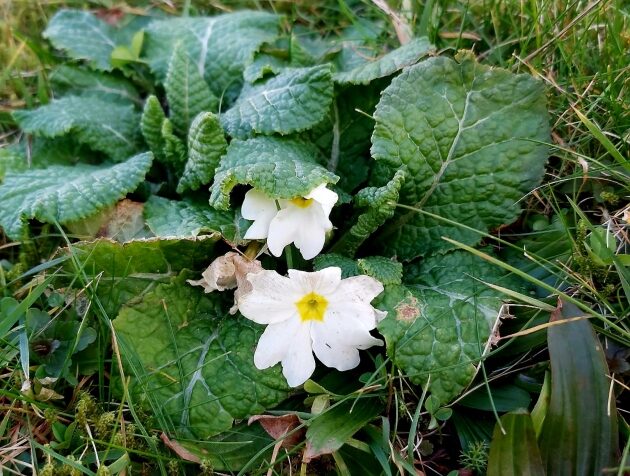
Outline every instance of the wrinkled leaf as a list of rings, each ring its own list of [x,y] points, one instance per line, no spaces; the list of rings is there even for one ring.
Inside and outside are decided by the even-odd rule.
[[[317,163],[318,151],[314,146],[298,140],[285,138],[260,136],[246,141],[233,140],[230,144],[215,173],[215,179],[211,189],[210,204],[219,209],[227,209],[229,205],[229,194],[236,184],[248,184],[274,198],[290,198],[307,195],[311,190],[324,183],[335,183],[339,178]]]
[[[212,208],[205,202],[197,202],[190,200],[179,201],[171,200],[153,195],[145,204],[145,216],[148,226],[155,235],[164,238],[189,238],[204,234],[220,233],[228,239],[232,239],[234,235],[235,219],[233,211],[220,211]]]
[[[430,380],[428,391],[438,405],[449,402],[468,386],[476,374],[481,357],[488,352],[492,341],[492,331],[497,327],[503,295],[477,280],[500,284],[507,288],[516,286],[511,277],[500,269],[464,251],[455,251],[444,255],[432,256],[405,269],[406,286],[388,286],[381,298],[380,308],[389,312],[387,317],[379,323],[378,329],[385,336],[388,355],[414,383],[425,386]]]
[[[226,311],[220,304],[222,295],[216,294],[205,295],[178,278],[169,284],[161,284],[138,300],[123,308],[114,322],[123,353],[133,376],[136,398],[145,399],[167,424],[170,433],[189,437],[206,438],[230,429],[235,419],[241,419],[261,413],[277,404],[287,396],[288,388],[279,366],[260,371],[253,364],[253,351],[263,328],[244,318],[226,317]]]
[[[348,71],[337,72],[333,76],[334,81],[341,84],[367,84],[373,80],[391,75],[403,68],[414,64],[427,55],[434,48],[426,37],[414,39],[408,43],[380,57],[368,62],[366,62]]]
[[[198,69],[187,54],[184,46],[180,45],[173,53],[164,85],[170,109],[170,118],[177,132],[183,137],[187,135],[190,124],[197,115],[202,112],[214,112],[218,110],[219,101],[209,88]]]
[[[210,112],[198,114],[191,126],[188,137],[188,157],[183,174],[177,186],[177,192],[181,193],[188,189],[195,190],[211,181],[218,165],[227,148],[227,142],[217,116]]]
[[[165,161],[165,141],[162,135],[162,130],[165,119],[165,114],[159,101],[156,96],[152,95],[146,99],[143,111],[140,124],[143,136],[150,149],[153,153],[157,161],[161,162]]]
[[[383,92],[375,113],[376,124],[372,140],[372,156],[392,169],[407,165],[410,179],[401,188],[399,200],[403,203],[485,232],[495,227],[513,222],[519,216],[522,198],[541,182],[548,153],[549,129],[543,84],[526,74],[516,75],[504,70],[481,65],[467,55],[461,55],[456,61],[445,57],[432,58],[404,70]],[[446,236],[469,245],[479,243],[480,234],[415,211],[400,209],[381,234],[381,245],[387,252],[405,260],[453,247],[439,238]]]
[[[137,152],[139,148],[139,116],[134,110],[133,106],[114,103],[95,97],[67,96],[33,110],[16,110],[13,115],[24,132],[47,137],[55,137],[71,134],[80,142],[95,150],[105,153],[115,160],[120,161],[125,159]]]
[[[18,240],[28,218],[47,223],[65,223],[85,218],[115,203],[128,193],[134,191],[143,180],[152,163],[152,156],[149,152],[132,157],[125,162],[114,165],[91,166],[87,165],[65,166],[52,166],[45,169],[34,169],[18,174],[8,174],[0,188],[0,202],[4,204],[0,211],[0,223],[9,237]]]
[[[135,87],[129,80],[104,73],[66,65],[60,65],[54,69],[50,76],[50,80],[55,91],[65,94],[74,94],[86,96],[93,96],[108,101],[115,101],[123,104],[136,103],[140,103],[140,97]]]
[[[224,128],[232,137],[247,138],[254,133],[269,134],[278,133],[283,135],[308,129],[322,120],[328,111],[333,95],[333,88],[329,66],[323,65],[310,68],[287,69],[278,75],[261,84],[245,87],[235,104],[221,118]]]

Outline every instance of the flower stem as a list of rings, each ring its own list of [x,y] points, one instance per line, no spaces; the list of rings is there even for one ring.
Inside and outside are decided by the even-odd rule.
[[[287,269],[293,269],[293,265],[292,250],[290,245],[285,248],[285,256],[287,265]]]

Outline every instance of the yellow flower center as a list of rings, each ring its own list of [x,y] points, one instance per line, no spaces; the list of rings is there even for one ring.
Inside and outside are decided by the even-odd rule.
[[[321,295],[311,292],[295,303],[302,321],[305,322],[309,320],[322,321],[329,302]]]
[[[308,199],[301,197],[297,197],[290,200],[291,202],[292,203],[298,207],[303,208],[308,208],[311,204],[313,201],[313,199]]]

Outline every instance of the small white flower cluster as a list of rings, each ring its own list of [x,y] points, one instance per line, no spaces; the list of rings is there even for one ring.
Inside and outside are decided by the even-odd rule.
[[[312,273],[289,269],[287,278],[274,271],[263,270],[259,262],[231,252],[214,261],[203,274],[200,281],[187,281],[191,284],[203,286],[206,292],[236,288],[233,312],[238,309],[243,316],[259,324],[267,325],[258,343],[254,356],[254,364],[259,369],[266,369],[281,362],[284,376],[290,386],[300,386],[311,376],[315,369],[314,354],[324,365],[343,371],[355,368],[360,362],[359,350],[384,343],[370,334],[386,313],[373,308],[370,302],[383,291],[383,285],[374,278],[362,275],[341,280],[341,268],[332,266]],[[253,222],[243,238],[253,240],[266,239],[269,251],[278,258],[288,244],[294,243],[305,259],[313,259],[324,247],[327,232],[333,227],[328,217],[339,196],[322,184],[303,197],[277,201],[254,189],[247,191],[241,210],[242,216]]]
[[[296,247],[301,253],[304,259],[311,259],[318,255],[325,243],[326,233],[334,228],[329,219],[330,212],[338,199],[338,194],[326,188],[326,184],[322,184],[303,197],[298,197],[288,200],[274,200],[262,192],[252,189],[247,192],[241,209],[242,216],[246,219],[254,221],[244,236],[245,239],[266,239],[269,250],[274,256],[279,257],[287,245],[294,243]]]

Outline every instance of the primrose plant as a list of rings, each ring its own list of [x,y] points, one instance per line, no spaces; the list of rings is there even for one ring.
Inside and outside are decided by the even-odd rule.
[[[440,57],[426,38],[414,38],[404,45],[377,46],[349,31],[324,38],[269,12],[243,11],[210,17],[160,18],[127,16],[114,26],[84,11],[62,10],[53,17],[44,35],[66,61],[52,71],[53,101],[13,115],[27,140],[1,151],[0,223],[9,239],[22,240],[55,226],[69,235],[73,244],[57,253],[73,257],[61,264],[68,272],[77,259],[84,279],[95,284],[92,290],[102,312],[112,320],[133,399],[153,412],[171,436],[200,439],[223,438],[236,422],[278,406],[310,377],[317,381],[339,371],[360,389],[362,373],[373,372],[372,384],[381,384],[373,362],[393,362],[403,375],[427,392],[434,406],[448,404],[471,383],[497,329],[504,295],[486,282],[511,289],[522,284],[473,252],[493,230],[516,221],[529,193],[541,183],[548,154],[549,129],[543,84],[529,76],[479,64],[469,51]],[[218,457],[214,468],[232,470],[237,464]],[[483,256],[495,254],[486,241]]]

